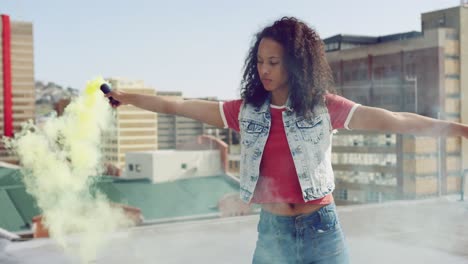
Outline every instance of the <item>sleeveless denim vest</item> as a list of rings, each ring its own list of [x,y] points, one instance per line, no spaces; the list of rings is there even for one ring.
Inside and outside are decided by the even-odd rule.
[[[332,128],[329,114],[326,106],[317,105],[314,109],[311,117],[307,118],[297,115],[290,106],[289,98],[282,116],[285,132],[300,184],[303,198],[305,202],[321,198],[330,193],[334,190],[334,176],[331,163],[331,148]],[[240,196],[242,200],[248,203],[252,198],[260,174],[259,170],[263,152],[269,133],[271,124],[270,105],[270,97],[259,108],[249,104],[243,103],[239,116],[241,143],[240,178]]]

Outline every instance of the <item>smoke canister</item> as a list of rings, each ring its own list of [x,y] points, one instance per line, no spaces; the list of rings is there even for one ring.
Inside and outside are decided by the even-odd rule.
[[[105,94],[108,94],[111,90],[110,86],[106,83],[104,83],[100,86],[100,90]],[[120,105],[120,103],[119,101],[114,99],[113,97],[109,97],[109,100],[112,106],[116,106]]]

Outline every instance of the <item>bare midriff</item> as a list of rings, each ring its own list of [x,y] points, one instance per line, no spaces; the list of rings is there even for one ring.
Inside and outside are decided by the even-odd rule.
[[[277,215],[286,216],[295,216],[299,215],[308,214],[316,211],[325,206],[327,205],[325,204],[305,204],[285,203],[268,203],[264,204],[261,204],[262,209],[266,210],[270,213]]]

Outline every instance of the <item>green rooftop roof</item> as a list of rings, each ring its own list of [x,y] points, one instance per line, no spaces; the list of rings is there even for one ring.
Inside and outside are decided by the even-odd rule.
[[[19,170],[15,169],[6,168],[0,167],[0,188],[8,186],[19,185],[23,185],[21,178],[22,176]]]
[[[186,216],[213,213],[218,212],[217,203],[224,194],[238,191],[238,187],[231,184],[219,175],[215,177],[210,177],[187,179],[170,182],[156,184],[142,183],[127,183],[121,182],[112,184],[114,188],[108,187],[103,189],[106,194],[113,200],[119,194],[121,199],[115,201],[131,205],[141,209],[146,220]]]
[[[218,212],[217,203],[221,197],[228,193],[237,192],[239,187],[224,178],[224,175],[207,177],[186,179],[169,182],[154,184],[148,181],[127,181],[107,176],[100,177],[93,186],[105,194],[112,202],[121,203],[140,208],[145,220],[157,220],[176,217],[184,217],[214,213]],[[41,213],[34,198],[26,192],[21,179],[22,175],[18,169],[0,168],[0,227],[12,231],[27,229],[33,217]]]
[[[25,223],[23,219],[20,215],[15,206],[13,202],[10,198],[6,190],[0,188],[0,227],[12,231],[17,231],[23,229]]]

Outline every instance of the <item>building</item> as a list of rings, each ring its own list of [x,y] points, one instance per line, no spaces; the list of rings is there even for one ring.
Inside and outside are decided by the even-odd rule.
[[[33,32],[33,25],[29,22],[11,21],[9,15],[1,15],[0,28],[1,33],[0,38],[0,87],[2,92],[0,94],[1,101],[0,106],[0,132],[2,136],[13,136],[15,132],[20,131],[22,123],[35,117],[35,99],[34,76]],[[0,143],[0,161],[14,163],[18,163],[18,158],[13,156],[3,147],[3,143]]]
[[[224,174],[222,166],[220,151],[216,149],[209,150],[161,150],[141,152],[128,152],[126,155],[126,167],[124,175],[120,178],[131,179],[141,179],[148,178],[154,183],[167,182],[181,179],[214,176]]]
[[[184,148],[185,144],[190,144],[196,140],[199,135],[211,135],[219,138],[229,144],[231,138],[229,129],[221,129],[186,117],[164,114],[158,114],[158,149],[177,149]],[[157,95],[173,100],[191,100],[188,98],[184,98],[181,92],[158,91]],[[216,101],[216,98],[212,97],[208,97],[204,98],[197,98],[195,99],[208,100],[212,100]]]
[[[184,149],[172,150],[163,150],[139,152],[128,152],[126,155],[126,171],[122,177],[125,179],[150,179],[153,183],[157,183],[182,179],[213,176],[226,174],[228,170],[228,145],[220,139],[213,136],[205,135],[201,135],[193,142]]]
[[[115,129],[108,133],[103,141],[103,155],[106,161],[122,169],[125,164],[125,153],[133,151],[151,151],[157,149],[158,140],[157,139],[157,114],[128,105],[118,107],[115,112],[116,118],[116,124]],[[114,89],[118,89],[124,91],[150,95],[155,95],[155,90],[146,86],[143,81],[131,81],[119,78],[110,78],[108,80]]]
[[[177,116],[173,115],[158,113],[158,149],[175,149],[177,140],[176,126],[177,122],[176,120]],[[182,92],[157,91],[159,92],[155,93],[159,96],[162,96],[167,99],[176,100],[182,100]]]
[[[338,92],[348,98],[364,105],[381,107],[392,111],[413,112],[427,116],[447,120],[468,123],[468,100],[463,95],[468,87],[468,6],[463,3],[459,6],[422,14],[421,18],[422,24],[421,32],[409,32],[377,37],[342,35],[333,36],[324,40],[327,52],[327,58],[332,69]],[[468,159],[468,147],[465,141],[458,138],[446,138],[441,139],[390,134],[364,133],[357,131],[343,131],[334,136],[333,149],[333,161],[337,185],[334,197],[345,202],[377,202],[391,199],[414,198],[451,193],[460,191],[464,160]]]

